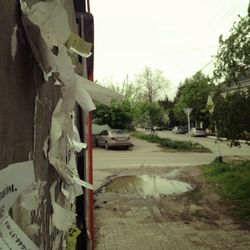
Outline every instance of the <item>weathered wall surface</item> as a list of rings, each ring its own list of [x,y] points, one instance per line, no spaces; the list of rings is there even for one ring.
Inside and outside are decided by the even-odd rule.
[[[44,157],[43,150],[44,142],[49,133],[51,116],[57,102],[61,94],[60,87],[51,84],[43,80],[42,73],[36,63],[31,52],[21,21],[21,12],[18,0],[0,0],[0,21],[1,25],[0,34],[0,105],[0,170],[12,163],[26,161],[34,158],[35,176],[36,181],[46,181],[46,185],[43,188],[40,206],[38,210],[32,213],[25,211],[19,206],[18,202],[13,210],[14,218],[17,223],[28,236],[42,249],[50,249],[52,243],[53,237],[49,237],[49,220],[52,213],[51,209],[49,190],[51,184],[58,176],[53,168],[49,167],[48,160]],[[36,235],[27,230],[27,225],[31,223],[38,226],[38,231]],[[43,245],[46,241],[46,246]]]
[[[17,5],[17,1],[13,0],[8,1],[0,0],[0,22],[1,24],[0,35],[0,91],[1,95],[0,100],[0,153],[0,169],[4,168],[10,163],[28,160],[29,152],[33,152],[33,118],[34,110],[35,88],[35,81],[41,81],[37,76],[35,63],[33,59],[23,31],[20,19],[20,11]],[[16,50],[16,54],[14,58],[12,56],[12,50],[11,37],[16,26],[17,28],[16,34],[17,36],[18,44]]]

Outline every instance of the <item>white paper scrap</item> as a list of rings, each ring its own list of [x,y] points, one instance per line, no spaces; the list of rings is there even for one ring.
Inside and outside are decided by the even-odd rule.
[[[68,17],[67,13],[61,1],[55,1],[51,2],[40,2],[33,4],[30,9],[26,8],[22,8],[23,11],[31,22],[39,26],[42,36],[47,43],[51,45],[59,46],[64,44],[68,39],[70,35],[70,29]]]
[[[52,116],[51,125],[50,136],[52,146],[60,137],[61,137],[63,129],[65,114],[62,112],[61,112],[63,100],[60,98],[55,108]]]
[[[9,210],[15,202],[19,195],[30,185],[34,182],[34,176],[33,161],[28,161],[24,162],[21,162],[9,165],[9,166],[4,169],[0,171],[0,222],[3,217],[8,215]]]
[[[49,144],[48,146],[49,140],[49,136],[47,136],[44,142],[43,146],[43,150],[45,158],[49,157],[48,156],[48,152]]]
[[[74,173],[67,165],[67,164],[60,160],[53,157],[49,157],[49,160],[50,164],[54,166],[54,167],[57,171],[60,176],[67,184],[71,185],[75,184],[75,182],[73,178],[74,174]]]
[[[39,196],[39,189],[38,185],[33,184],[33,186],[31,186],[27,189],[25,191],[22,195],[21,193],[21,207],[25,208],[26,210],[30,211],[38,209],[40,201]]]
[[[9,216],[6,216],[0,223],[0,250],[39,250],[39,249],[24,233]]]
[[[79,178],[75,176],[74,177],[75,182],[81,186],[85,187],[89,189],[93,190],[93,185],[87,182],[82,180]]]
[[[77,89],[83,88],[92,98],[100,103],[110,106],[112,100],[122,100],[123,96],[120,94],[113,91],[109,89],[99,85],[83,77],[76,74],[75,74],[77,82]]]
[[[49,76],[53,73],[50,72],[56,72],[56,68],[55,57],[51,50],[49,48],[44,39],[42,38],[39,27],[28,20],[26,16],[22,16],[22,21],[28,41],[30,45],[32,52],[32,53],[38,64],[44,74],[44,78],[48,80]]]
[[[17,25],[16,25],[13,30],[11,38],[11,45],[12,59],[15,60],[15,59],[17,48],[18,41],[17,40]]]
[[[89,94],[84,88],[85,87],[81,84],[77,83],[76,100],[77,102],[85,112],[89,112],[96,109],[96,107]]]
[[[72,61],[69,55],[68,54],[66,47],[62,46],[63,47],[60,47],[58,52],[58,56],[55,56],[55,59],[57,67],[59,74],[59,78],[65,85],[66,89],[71,86],[76,84],[75,75],[73,66]]]
[[[80,152],[84,149],[88,148],[87,147],[87,144],[73,140],[73,142],[72,140],[75,151],[79,153]]]
[[[76,214],[60,206],[55,200],[55,192],[56,182],[54,182],[51,187],[50,189],[51,197],[51,202],[53,209],[52,221],[55,227],[59,230],[66,231],[74,224],[76,216]]]

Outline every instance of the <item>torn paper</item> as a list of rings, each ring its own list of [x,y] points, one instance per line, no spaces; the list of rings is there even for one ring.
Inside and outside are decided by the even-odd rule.
[[[89,112],[95,110],[96,108],[96,107],[89,94],[89,93],[85,90],[83,85],[79,83],[77,83],[76,102],[77,100],[77,102],[85,112]]]
[[[78,184],[84,187],[91,189],[93,189],[93,186],[87,182],[84,181],[79,178],[76,174],[67,164],[60,160],[53,157],[50,157],[49,160],[50,164],[54,166],[61,178],[69,185],[73,185],[77,183]]]
[[[64,44],[68,39],[71,33],[69,23],[68,16],[66,11],[61,1],[55,1],[51,2],[40,2],[33,4],[31,8],[23,7],[21,6],[23,12],[31,22],[39,26],[43,39],[49,44],[53,46],[60,46]]]
[[[84,149],[88,148],[87,147],[87,144],[73,140],[73,142],[72,140],[75,151],[79,153],[80,152]]]
[[[52,221],[54,225],[58,230],[67,231],[75,222],[76,214],[60,206],[55,200],[55,194],[56,182],[54,182],[51,187],[50,190],[51,198],[51,202],[53,209]]]
[[[70,57],[68,54],[67,49],[63,46],[59,48],[58,54],[55,58],[55,60],[56,62],[60,80],[64,82],[66,88],[71,86],[74,85],[75,85],[76,79],[75,81],[74,69],[71,58]]]
[[[107,88],[101,86],[83,77],[76,74],[75,73],[77,84],[77,90],[83,88],[92,98],[100,103],[110,106],[112,100],[122,100],[123,96],[122,95],[111,90]]]
[[[13,31],[11,37],[11,51],[13,62],[15,59],[15,58],[17,50],[17,43],[18,45],[17,36],[17,24],[13,29]]]
[[[39,249],[24,233],[9,216],[6,216],[0,223],[0,250],[37,250]]]
[[[8,215],[9,210],[15,202],[18,197],[27,187],[33,183],[34,179],[33,161],[25,161],[27,162],[22,162],[9,165],[8,167],[0,171],[0,219],[7,215]]]
[[[25,30],[26,35],[32,51],[32,53],[36,60],[40,68],[44,74],[45,78],[49,77],[51,71],[55,71],[56,67],[55,59],[53,54],[42,37],[38,26],[29,21],[25,16],[22,16],[22,20],[23,26]]]
[[[75,33],[71,33],[69,38],[66,43],[66,47],[71,51],[81,56],[86,58],[90,56],[92,54],[91,52],[92,44],[87,42],[82,38],[76,34]]]
[[[63,100],[60,98],[56,106],[52,115],[51,125],[50,136],[51,143],[52,145],[55,144],[58,139],[62,136],[63,128],[64,124],[65,114],[61,111],[62,107]]]
[[[48,156],[49,141],[49,136],[47,136],[44,142],[43,147],[43,152],[46,159]]]

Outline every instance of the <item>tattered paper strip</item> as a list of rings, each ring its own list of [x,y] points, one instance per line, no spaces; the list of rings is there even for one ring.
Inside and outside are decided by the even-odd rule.
[[[29,186],[34,182],[34,178],[33,161],[25,161],[27,162],[23,162],[15,163],[10,165],[6,168],[0,171],[0,220],[2,219],[1,218],[8,215],[9,210],[15,202],[19,195]]]
[[[79,55],[86,58],[90,56],[92,54],[91,52],[92,44],[87,42],[82,38],[76,34],[75,33],[71,33],[68,40],[67,41],[65,45],[70,51],[74,52]]]
[[[22,21],[24,29],[32,51],[32,53],[38,64],[40,68],[44,74],[45,78],[48,78],[52,71],[56,71],[56,67],[55,58],[53,54],[44,40],[41,35],[39,27],[27,19],[27,17],[23,16],[22,17]]]
[[[96,109],[96,107],[89,94],[86,90],[85,90],[83,85],[77,83],[76,102],[77,100],[77,102],[85,112],[88,112],[92,111]]]
[[[25,3],[31,3],[31,1],[25,0],[27,1],[21,0],[21,7],[23,12],[31,22],[39,26],[43,39],[49,44],[53,46],[59,46],[64,44],[68,39],[71,33],[69,23],[68,16],[66,11],[61,1],[40,2],[33,4],[30,9]]]
[[[69,55],[68,56],[67,48],[63,46],[62,45],[59,49],[58,47],[58,55],[54,57],[56,62],[58,73],[59,71],[59,79],[64,83],[66,88],[76,84],[75,75],[74,77],[75,72],[74,71],[74,67],[72,63],[72,61]]]
[[[51,122],[50,136],[50,140],[52,145],[57,142],[60,137],[62,136],[64,123],[65,115],[65,113],[61,111],[62,107],[63,100],[64,99],[60,98],[53,112]]]
[[[54,182],[51,187],[50,190],[51,198],[51,202],[53,209],[52,221],[55,227],[59,230],[66,231],[75,223],[76,215],[76,214],[60,206],[55,200],[55,190],[57,183],[58,182]]]
[[[20,203],[21,207],[28,211],[30,211],[37,210],[39,207],[43,193],[44,188],[47,182],[45,181],[40,181],[40,180],[37,182],[33,182],[20,196]]]
[[[18,43],[17,36],[17,30],[18,26],[16,25],[13,29],[11,37],[11,52],[13,61],[15,61],[15,58],[17,50]]]
[[[123,96],[107,88],[101,86],[83,77],[76,74],[75,73],[77,84],[77,89],[79,89],[83,88],[92,98],[100,103],[110,106],[112,100],[122,100]]]
[[[6,216],[0,223],[0,250],[37,250],[39,249],[24,233],[9,216]]]
[[[18,249],[34,250],[38,250],[34,243],[29,239],[8,215],[10,209],[17,199],[20,194],[28,187],[34,182],[34,178],[33,161],[27,161],[25,162],[21,162],[9,165],[8,167],[0,171],[0,250]]]

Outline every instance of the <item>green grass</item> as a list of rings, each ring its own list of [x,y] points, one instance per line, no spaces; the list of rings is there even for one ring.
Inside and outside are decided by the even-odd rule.
[[[217,186],[220,194],[227,200],[232,204],[232,214],[240,218],[250,218],[250,161],[247,161],[239,163],[226,163],[216,160],[208,166],[204,167],[204,172],[206,177]]]
[[[161,138],[156,135],[151,134],[147,134],[140,132],[131,132],[130,135],[137,138],[145,140],[152,143],[157,143],[161,146],[166,148],[170,148],[180,150],[190,151],[194,151],[198,149],[205,149],[203,146],[197,143],[193,143],[190,141],[176,141],[166,138]]]

